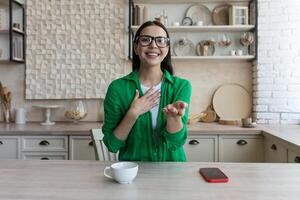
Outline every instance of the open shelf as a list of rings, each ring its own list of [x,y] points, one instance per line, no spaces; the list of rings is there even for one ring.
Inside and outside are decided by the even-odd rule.
[[[146,0],[148,1],[142,0],[133,0],[134,3],[141,4],[181,4],[185,4],[188,2],[185,0]],[[251,1],[249,0],[189,0],[188,3],[248,3]]]
[[[227,60],[228,61],[235,61],[233,60],[240,61],[247,61],[255,59],[255,56],[253,55],[246,55],[244,56],[172,56],[172,59],[177,60],[207,60],[214,61],[212,60],[218,61],[222,60],[223,61]]]
[[[0,34],[8,34],[9,32],[9,30],[6,30],[2,29],[1,31],[0,29]]]
[[[253,25],[215,25],[212,25],[208,26],[166,26],[167,30],[171,32],[205,32],[224,31],[236,32],[249,31],[254,30],[255,26]],[[138,26],[131,26],[132,30],[135,31],[140,27]]]

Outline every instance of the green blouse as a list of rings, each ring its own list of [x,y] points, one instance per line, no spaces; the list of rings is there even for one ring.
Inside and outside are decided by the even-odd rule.
[[[119,151],[119,160],[136,161],[186,161],[185,153],[183,147],[187,137],[187,130],[186,126],[188,118],[188,108],[182,118],[183,126],[182,130],[171,134],[166,129],[166,117],[162,110],[162,108],[169,104],[173,103],[180,100],[190,104],[191,88],[190,82],[184,79],[170,75],[168,71],[164,70],[164,75],[161,88],[161,93],[156,130],[153,130],[152,123],[151,112],[149,111],[139,116],[125,141],[116,138],[114,134],[114,129],[116,128],[127,112],[135,95],[135,91],[137,88],[141,96],[143,95],[137,69],[126,76],[113,81],[108,88],[108,90],[104,102],[104,114],[105,112],[104,123],[102,129],[104,136],[103,140],[110,152],[115,152]],[[155,134],[157,134],[157,139],[153,139]]]

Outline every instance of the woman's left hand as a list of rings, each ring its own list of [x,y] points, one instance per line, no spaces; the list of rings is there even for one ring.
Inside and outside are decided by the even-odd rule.
[[[167,116],[168,117],[177,117],[181,116],[180,117],[184,116],[186,108],[187,108],[188,104],[182,101],[177,101],[173,103],[168,105],[164,108],[163,107],[163,111]]]

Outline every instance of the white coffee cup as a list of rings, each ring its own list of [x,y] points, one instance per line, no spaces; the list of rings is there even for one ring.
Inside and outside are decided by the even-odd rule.
[[[108,167],[105,167],[104,172],[104,176],[106,176],[106,177],[114,180],[122,184],[130,184],[135,178],[137,174],[138,170],[138,164],[133,162],[117,162]],[[109,172],[111,173],[108,173]]]
[[[25,108],[17,108],[15,111],[15,123],[18,124],[26,124],[26,112]]]
[[[197,21],[196,24],[198,26],[203,26],[203,21]]]
[[[241,56],[243,55],[243,51],[241,50],[237,50],[236,55]]]
[[[172,26],[180,26],[180,23],[175,21],[175,22],[172,23]]]
[[[235,50],[231,50],[230,53],[231,56],[235,56],[236,55],[236,51]]]

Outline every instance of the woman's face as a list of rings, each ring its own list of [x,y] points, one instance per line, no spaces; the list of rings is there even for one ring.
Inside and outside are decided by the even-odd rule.
[[[169,50],[169,40],[166,33],[161,27],[154,25],[145,28],[141,31],[137,45],[135,42],[134,47],[135,53],[139,56],[141,63],[142,66],[159,66],[160,68],[160,64],[166,56]]]

